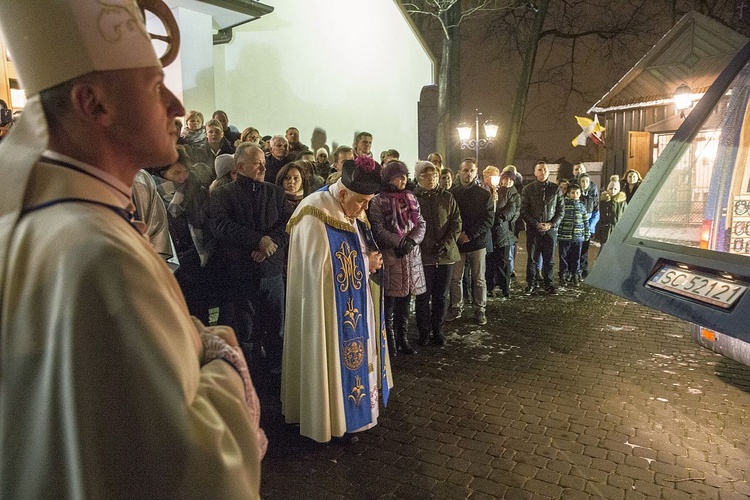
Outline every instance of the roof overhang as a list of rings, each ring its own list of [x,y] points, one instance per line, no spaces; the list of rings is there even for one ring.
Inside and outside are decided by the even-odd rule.
[[[674,104],[674,96],[663,95],[661,96],[653,96],[644,98],[644,99],[631,102],[625,102],[603,107],[599,106],[595,106],[588,110],[588,114],[595,113],[604,113],[643,108],[649,107],[662,106]],[[694,102],[698,101],[704,95],[707,88],[703,88],[691,94],[691,101]]]
[[[166,0],[170,7],[180,7],[212,16],[214,27],[217,31],[227,30],[254,20],[258,19],[264,15],[271,13],[274,9],[273,7],[253,0]]]
[[[688,84],[693,90],[694,98],[701,97],[733,57],[749,40],[739,33],[693,10],[684,16],[593,106],[589,109],[588,113],[602,113],[632,109],[666,105],[672,102],[674,90],[682,84]]]

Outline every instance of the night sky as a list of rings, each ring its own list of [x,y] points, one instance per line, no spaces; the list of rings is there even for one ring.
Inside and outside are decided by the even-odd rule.
[[[575,121],[574,115],[583,116],[673,25],[691,6],[692,2],[677,2],[677,12],[671,12],[671,1],[652,0],[634,8],[634,2],[615,0],[586,0],[563,2],[552,0],[543,29],[569,33],[600,30],[611,31],[624,28],[625,33],[605,38],[596,34],[576,39],[548,36],[540,43],[524,121],[515,163],[524,164],[523,158],[530,163],[543,157],[552,160],[564,156],[571,161],[595,161],[604,158],[603,150],[594,145],[574,148],[570,142],[582,131]],[[521,9],[505,16],[495,13],[466,19],[461,26],[461,72],[462,120],[472,119],[475,108],[499,121],[498,143],[494,148],[482,150],[480,165],[504,162],[504,137],[507,132],[522,60],[514,37],[515,33],[525,34],[523,27],[533,12]],[[441,38],[436,23],[430,22],[422,30],[439,61]],[[731,22],[738,22],[733,1],[716,1],[713,8]],[[457,134],[454,130],[455,148],[459,147]],[[513,32],[513,25],[522,27]]]

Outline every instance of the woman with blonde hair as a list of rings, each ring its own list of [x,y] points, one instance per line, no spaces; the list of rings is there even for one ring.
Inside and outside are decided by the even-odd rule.
[[[182,129],[181,136],[185,139],[186,143],[192,147],[200,147],[205,143],[206,137],[206,130],[204,124],[204,116],[200,111],[194,110],[189,110],[185,119],[185,127]]]
[[[260,133],[257,128],[251,127],[246,127],[242,132],[239,141],[235,142],[235,147],[239,144],[245,142],[251,142],[256,144],[261,145],[261,137]]]

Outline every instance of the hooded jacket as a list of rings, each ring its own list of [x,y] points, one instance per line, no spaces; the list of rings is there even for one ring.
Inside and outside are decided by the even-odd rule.
[[[622,192],[618,192],[613,198],[610,193],[605,191],[601,193],[600,210],[600,219],[596,231],[597,237],[601,243],[605,243],[612,232],[616,224],[627,206],[626,195]]]

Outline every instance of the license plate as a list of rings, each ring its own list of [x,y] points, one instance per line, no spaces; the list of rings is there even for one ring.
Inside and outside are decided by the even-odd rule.
[[[704,274],[695,271],[682,269],[668,264],[663,266],[647,281],[647,286],[662,290],[726,309],[730,309],[742,296],[746,291],[748,287],[735,281],[727,280]]]

